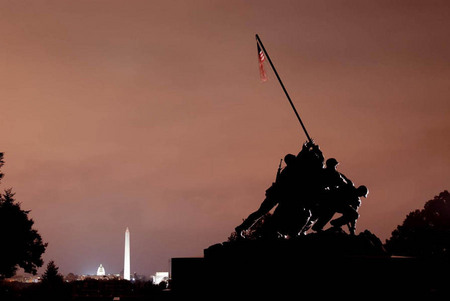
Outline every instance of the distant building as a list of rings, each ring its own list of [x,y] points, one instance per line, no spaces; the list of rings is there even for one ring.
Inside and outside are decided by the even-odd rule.
[[[102,265],[101,263],[97,270],[97,276],[105,276],[105,270],[103,266]]]
[[[152,275],[153,280],[153,284],[155,284],[157,285],[164,281],[168,281],[169,279],[169,273],[167,272],[156,272],[156,273],[153,277]]]
[[[36,283],[41,282],[41,277],[36,275],[15,275],[14,277],[3,279],[7,282],[12,282],[29,283]]]
[[[67,274],[64,278],[65,282],[70,282],[80,280],[79,277],[80,276],[78,276],[73,273],[71,273]]]
[[[118,274],[108,274],[104,275],[83,275],[77,276],[77,279],[75,279],[79,281],[88,280],[106,280],[104,281],[111,280],[118,280],[122,279],[120,275]]]

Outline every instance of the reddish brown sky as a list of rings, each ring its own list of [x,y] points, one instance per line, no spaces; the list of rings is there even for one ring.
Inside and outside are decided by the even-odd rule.
[[[1,188],[13,187],[24,209],[30,209],[37,228],[49,245],[44,257],[46,262],[53,259],[63,273],[94,273],[101,262],[108,272],[119,272],[123,264],[123,244],[125,227],[130,227],[132,249],[131,270],[143,274],[168,270],[171,257],[202,256],[203,248],[225,240],[242,219],[258,207],[274,177],[279,160],[287,153],[296,153],[306,139],[274,75],[267,66],[269,82],[260,83],[254,34],[260,35],[311,135],[321,147],[326,158],[335,157],[341,162],[340,169],[358,185],[365,184],[370,188],[369,198],[363,201],[357,230],[369,229],[384,241],[407,214],[449,187],[450,141],[450,5],[447,1],[69,1],[0,1],[0,111],[0,150],[6,153],[5,177]]]

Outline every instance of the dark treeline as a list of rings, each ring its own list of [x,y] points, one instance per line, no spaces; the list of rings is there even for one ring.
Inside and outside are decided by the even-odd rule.
[[[391,238],[387,240],[385,246],[388,251],[397,255],[423,257],[443,258],[450,259],[450,193],[446,190],[425,203],[424,208],[415,210],[409,213],[402,224],[397,227],[392,233]]]

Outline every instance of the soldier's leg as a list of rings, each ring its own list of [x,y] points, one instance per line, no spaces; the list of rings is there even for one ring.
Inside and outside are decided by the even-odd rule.
[[[350,221],[352,222],[347,223],[349,230],[349,231],[351,235],[355,235],[356,225],[356,220],[354,221]]]
[[[359,216],[358,212],[355,209],[350,206],[347,206],[342,208],[337,212],[342,213],[342,216],[338,218],[331,221],[330,224],[333,226],[337,227],[341,227],[344,225],[356,220]]]
[[[312,215],[310,210],[304,209],[304,210],[302,213],[299,224],[300,228],[296,235],[299,235],[304,234],[310,227],[310,226]]]
[[[330,221],[335,213],[335,211],[331,210],[324,210],[324,211],[320,213],[317,220],[313,226],[312,225],[312,230],[316,231],[317,232],[321,231],[326,224]]]
[[[244,231],[248,229],[256,223],[258,219],[259,219],[265,214],[269,212],[276,204],[274,200],[270,198],[266,198],[262,203],[259,209],[256,211],[252,213],[245,219],[243,223],[235,228],[235,231],[239,234],[243,231]]]

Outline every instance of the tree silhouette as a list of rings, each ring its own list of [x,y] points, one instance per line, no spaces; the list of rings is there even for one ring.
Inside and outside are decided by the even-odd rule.
[[[30,211],[25,211],[20,208],[20,203],[15,202],[14,194],[10,188],[2,194],[0,192],[0,237],[1,241],[0,252],[0,279],[13,276],[19,266],[26,272],[36,274],[37,268],[42,266],[43,262],[41,256],[45,251],[47,244],[43,242],[39,233],[33,227],[34,221],[27,216]],[[3,157],[3,153],[0,153],[0,167],[4,164]],[[0,179],[4,175],[0,173]]]
[[[437,196],[425,203],[424,209],[410,212],[407,216],[402,225],[399,225],[392,233],[391,238],[387,240],[385,246],[388,251],[396,255],[413,256],[440,257],[450,258],[450,192],[444,191]]]
[[[63,276],[58,272],[59,268],[55,264],[52,259],[47,265],[46,269],[42,277],[41,287],[40,294],[39,299],[50,300],[48,301],[59,300],[67,300],[71,299],[70,296],[70,292],[69,287],[66,286],[64,282]]]
[[[63,281],[63,277],[58,271],[59,269],[55,264],[53,260],[51,260],[47,265],[46,271],[44,273],[42,277],[42,283],[45,284],[50,284],[57,285],[62,283]]]
[[[1,168],[4,164],[4,159],[3,161],[4,154],[0,152],[0,170]],[[1,182],[2,177],[3,179],[4,174],[0,172],[0,184]]]

